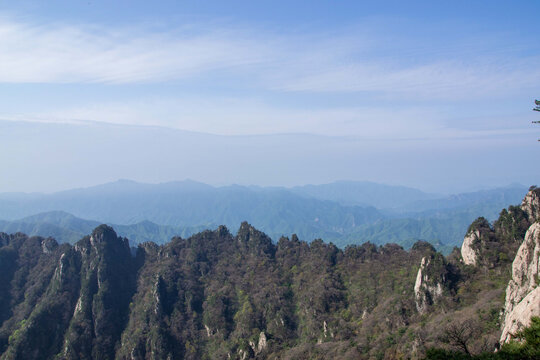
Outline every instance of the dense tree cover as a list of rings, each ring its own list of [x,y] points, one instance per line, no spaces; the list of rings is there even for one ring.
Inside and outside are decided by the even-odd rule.
[[[185,239],[177,237],[163,246],[148,242],[131,249],[126,239],[117,236],[111,227],[102,225],[74,245],[57,245],[54,240],[17,234],[0,234],[0,359],[187,359],[246,358],[293,359],[423,358],[429,348],[444,346],[445,331],[469,319],[474,323],[475,336],[467,343],[467,352],[478,354],[487,346],[493,348],[500,334],[499,313],[504,301],[504,290],[509,278],[509,268],[524,226],[522,215],[514,208],[504,211],[494,226],[480,219],[473,225],[489,233],[479,244],[479,251],[491,258],[492,246],[508,251],[506,258],[499,256],[474,268],[462,264],[457,251],[445,258],[426,242],[416,242],[408,252],[396,244],[377,246],[371,243],[341,249],[320,239],[309,243],[299,240],[296,235],[273,242],[268,236],[244,222],[235,236],[223,225],[214,231],[204,231]],[[432,298],[425,313],[417,310],[414,285],[422,259],[429,259],[430,267],[425,269],[424,276],[442,283],[440,296]],[[434,356],[450,349],[426,354]]]

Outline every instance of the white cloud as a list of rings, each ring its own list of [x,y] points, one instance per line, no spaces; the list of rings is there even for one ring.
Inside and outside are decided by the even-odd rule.
[[[86,26],[60,25],[33,25],[2,18],[0,24],[0,82],[7,83],[128,83],[162,81],[190,76],[209,71],[247,65],[261,61],[265,51],[257,49],[258,45],[233,32],[210,31],[191,33],[186,29],[184,34],[181,30],[166,32],[146,32],[142,29],[115,29]]]
[[[381,96],[402,96],[412,99],[463,99],[502,96],[528,88],[535,88],[540,81],[540,56],[534,54],[526,56],[515,55],[511,47],[502,50],[493,48],[485,53],[481,39],[477,39],[478,52],[470,51],[476,44],[464,43],[460,52],[460,46],[455,44],[446,49],[428,43],[421,47],[416,44],[405,46],[394,57],[383,54],[391,47],[382,36],[377,39],[377,31],[363,32],[360,27],[332,33],[310,33],[290,35],[281,35],[260,29],[209,24],[191,25],[164,31],[137,26],[130,28],[116,28],[87,25],[45,24],[37,25],[5,16],[0,18],[0,83],[125,83],[158,82],[205,76],[217,72],[230,74],[228,85],[234,88],[239,77],[247,78],[252,89],[294,92],[364,92]]]
[[[346,135],[371,139],[466,138],[520,133],[526,130],[505,119],[500,127],[492,124],[493,114],[484,111],[476,122],[491,124],[485,129],[471,129],[455,104],[462,100],[483,100],[495,98],[512,98],[526,90],[537,89],[540,82],[540,57],[530,50],[528,56],[518,56],[515,48],[495,48],[490,44],[483,48],[476,46],[481,40],[439,48],[402,43],[397,57],[388,55],[389,44],[378,38],[376,31],[364,32],[360,27],[328,33],[306,33],[287,36],[266,30],[236,26],[194,25],[165,30],[136,25],[130,28],[98,27],[94,25],[47,24],[37,25],[10,17],[0,17],[0,83],[74,83],[78,84],[101,83],[112,86],[116,84],[155,83],[188,79],[211,86],[209,79],[218,74],[225,88],[253,93],[249,95],[210,94],[202,90],[183,89],[184,97],[163,92],[165,98],[130,98],[105,102],[78,98],[77,105],[59,103],[49,106],[39,105],[0,115],[8,119],[54,122],[98,121],[117,124],[158,126],[225,135],[300,133],[340,136]],[[333,105],[310,106],[315,100],[307,100],[300,104],[286,105],[274,94],[309,97],[315,93],[352,93],[358,98],[382,99],[358,104],[348,101]]]
[[[535,89],[540,81],[540,69],[537,65],[540,61],[540,56],[531,56],[526,58],[512,59],[474,58],[468,59],[436,60],[406,65],[397,64],[386,59],[359,61],[339,66],[339,58],[325,64],[305,64],[292,76],[283,76],[280,83],[275,85],[277,89],[302,92],[363,92],[387,95],[405,96],[410,99],[427,99],[460,100],[471,98],[484,98],[507,95],[526,89]]]

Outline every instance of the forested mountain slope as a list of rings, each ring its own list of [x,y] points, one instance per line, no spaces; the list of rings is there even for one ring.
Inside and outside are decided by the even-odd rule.
[[[319,240],[307,244],[296,237],[282,238],[275,245],[268,236],[244,222],[235,236],[224,227],[194,235],[187,239],[175,238],[164,246],[146,242],[131,250],[128,240],[117,236],[112,228],[102,224],[74,245],[58,244],[53,240],[19,234],[0,234],[0,358],[5,359],[145,359],[266,358],[270,359],[363,358],[421,358],[430,346],[445,346],[444,335],[449,328],[471,322],[475,332],[468,343],[471,353],[493,348],[501,335],[500,311],[504,308],[505,289],[510,279],[510,269],[514,256],[534,218],[526,206],[506,209],[492,226],[482,218],[472,224],[467,234],[480,234],[467,243],[477,260],[473,265],[457,250],[445,258],[426,242],[417,242],[409,252],[393,244],[378,247],[369,243],[343,250]]]

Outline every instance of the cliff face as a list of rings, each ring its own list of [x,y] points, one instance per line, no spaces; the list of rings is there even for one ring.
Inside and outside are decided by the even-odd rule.
[[[101,356],[110,358],[114,356],[115,346],[127,321],[128,313],[128,305],[135,290],[135,278],[136,270],[127,239],[118,238],[112,228],[102,225],[92,232],[91,236],[80,241],[74,247],[74,255],[78,260],[78,266],[72,270],[79,274],[81,280],[77,300],[67,332],[64,338],[62,356],[66,359],[97,358]]]
[[[499,219],[495,222],[493,228],[484,218],[479,218],[470,226],[461,248],[461,257],[464,264],[476,267],[492,268],[498,264],[503,264],[512,258],[512,277],[507,285],[504,309],[504,316],[501,325],[502,331],[499,342],[506,342],[510,340],[511,336],[529,324],[531,317],[540,315],[539,261],[540,251],[540,189],[532,186],[519,207],[513,206],[502,211]]]
[[[512,278],[509,283],[506,291],[505,314],[501,338],[501,342],[505,342],[511,339],[511,335],[529,325],[531,316],[540,316],[540,269],[539,265],[540,259],[540,222],[536,222],[528,229],[523,242],[518,251],[512,266]]]
[[[102,225],[94,230],[91,236],[83,238],[74,246],[59,246],[51,239],[29,238],[20,246],[18,258],[22,266],[29,266],[23,279],[16,275],[8,280],[9,287],[5,293],[12,294],[19,285],[24,296],[11,299],[10,318],[5,322],[0,330],[0,346],[7,347],[1,359],[34,359],[51,358],[58,356],[64,359],[86,359],[113,358],[116,344],[127,319],[129,301],[134,290],[134,280],[136,272],[128,244],[125,239],[118,238],[112,228]],[[25,253],[34,247],[41,252],[34,252],[35,258],[34,263],[29,263],[25,258]]]
[[[477,264],[477,256],[478,258],[477,251],[474,247],[474,244],[478,242],[480,238],[480,230],[473,230],[468,232],[465,237],[461,249],[461,254],[463,261],[466,265],[473,265],[473,266]]]
[[[485,218],[481,217],[477,219],[470,225],[461,247],[461,254],[463,263],[467,265],[476,266],[483,266],[492,267],[496,264],[497,260],[492,254],[501,244],[489,222]]]
[[[421,263],[417,275],[414,287],[415,301],[417,311],[422,314],[426,313],[429,306],[437,302],[437,300],[443,296],[443,291],[450,285],[449,276],[449,272],[444,258],[441,254],[433,252],[432,254],[422,257]]]
[[[522,210],[526,212],[531,223],[536,221],[540,219],[540,188],[532,187],[523,200],[521,206]]]
[[[528,228],[523,241],[518,250],[512,265],[512,278],[509,282],[506,290],[506,294],[504,314],[504,320],[502,326],[501,342],[506,342],[510,340],[512,335],[530,324],[530,320],[532,316],[540,316],[540,217],[540,188],[532,187],[521,204],[521,208],[525,213],[529,222],[533,224]]]
[[[460,253],[462,263],[470,266],[483,268],[487,270],[505,266],[511,262],[518,248],[523,241],[525,234],[531,223],[528,219],[530,215],[521,207],[511,206],[507,209],[503,209],[500,214],[499,218],[491,225],[488,220],[482,217],[478,218],[470,225],[461,247]]]

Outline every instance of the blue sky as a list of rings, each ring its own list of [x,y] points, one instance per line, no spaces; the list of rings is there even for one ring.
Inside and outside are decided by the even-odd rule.
[[[530,124],[538,115],[531,111],[534,98],[540,97],[540,50],[538,17],[540,5],[539,1],[455,1],[451,2],[355,1],[306,1],[302,2],[270,1],[54,1],[0,1],[0,119],[14,123],[51,123],[65,125],[54,129],[59,140],[71,133],[66,127],[96,122],[126,126],[150,126],[227,136],[295,134],[353,138],[370,145],[343,153],[340,157],[361,168],[368,163],[355,163],[355,151],[369,152],[382,163],[396,154],[409,154],[410,164],[424,161],[420,155],[430,151],[434,158],[416,171],[429,173],[436,162],[449,162],[445,179],[472,167],[464,160],[449,161],[448,154],[485,156],[486,148],[495,157],[505,153],[526,154],[515,161],[525,169],[538,155],[538,128]],[[318,176],[301,165],[313,162],[308,155],[296,165],[299,170],[313,175],[309,178],[289,178],[279,171],[257,178],[240,176],[233,169],[230,176],[203,176],[195,164],[190,171],[172,172],[164,168],[151,178],[126,170],[135,180],[164,181],[187,177],[208,182],[276,184],[315,183],[346,178],[404,184],[431,189],[434,185],[417,177],[398,177],[390,171],[352,173],[335,168],[333,176]],[[54,178],[55,168],[65,166],[61,161],[51,165],[45,186],[22,181],[42,159],[27,156],[41,146],[51,146],[50,156],[54,157],[55,145],[28,144],[32,149],[24,153],[14,151],[12,134],[4,133],[0,166],[17,162],[19,171],[0,181],[0,191],[50,191],[65,187],[91,185],[86,178],[71,177],[63,183]],[[452,179],[455,190],[485,185],[501,185],[509,181],[534,182],[540,173],[529,169],[526,175],[508,176],[509,169],[481,168],[479,172],[494,172],[489,177],[476,175],[466,180]],[[387,141],[397,141],[401,145],[389,155]],[[279,168],[280,159],[267,159],[270,168]],[[108,159],[87,157],[80,161],[102,162]],[[109,180],[110,176],[91,180],[97,182]],[[464,148],[463,141],[472,143]]]

